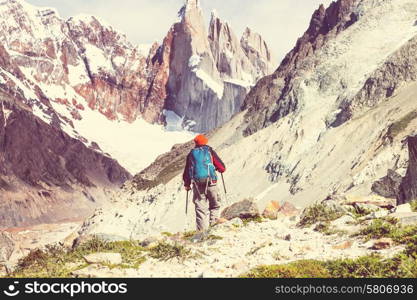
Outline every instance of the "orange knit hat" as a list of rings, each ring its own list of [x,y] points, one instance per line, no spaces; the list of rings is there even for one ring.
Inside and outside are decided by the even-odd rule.
[[[205,136],[203,135],[199,135],[195,137],[194,141],[196,145],[200,146],[207,145],[208,141],[208,138]]]

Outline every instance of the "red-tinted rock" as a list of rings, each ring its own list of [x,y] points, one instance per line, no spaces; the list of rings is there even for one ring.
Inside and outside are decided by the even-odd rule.
[[[285,202],[280,208],[278,212],[278,214],[282,215],[287,216],[289,217],[298,215],[300,212],[300,210],[298,209],[292,204],[288,202]]]

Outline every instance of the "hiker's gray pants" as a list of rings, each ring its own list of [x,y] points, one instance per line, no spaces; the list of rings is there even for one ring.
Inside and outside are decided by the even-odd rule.
[[[193,183],[193,201],[195,205],[196,217],[197,230],[201,231],[207,229],[208,227],[207,217],[209,216],[209,224],[214,225],[218,219],[220,212],[220,199],[217,187],[216,185],[208,185],[205,183]]]

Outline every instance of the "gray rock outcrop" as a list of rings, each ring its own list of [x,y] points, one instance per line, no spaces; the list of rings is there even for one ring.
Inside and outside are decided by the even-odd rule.
[[[405,177],[403,178],[399,188],[399,191],[397,199],[397,205],[403,204],[411,201],[417,199],[417,136],[411,136],[406,140],[408,141],[409,159],[407,171]]]

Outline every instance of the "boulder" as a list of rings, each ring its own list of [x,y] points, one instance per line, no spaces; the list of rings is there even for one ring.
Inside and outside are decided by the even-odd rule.
[[[393,208],[396,204],[396,200],[392,198],[386,198],[379,196],[377,196],[373,195],[364,197],[358,196],[347,195],[345,200],[342,202],[345,206],[346,205],[354,206],[359,204],[370,205],[376,206],[380,208],[385,208],[389,209]]]
[[[389,211],[387,210],[378,210],[380,211],[372,212],[372,213],[358,219],[361,221],[368,220],[377,219],[385,217],[389,215]]]
[[[238,217],[239,218],[243,219],[259,217],[260,215],[259,210],[257,205],[254,201],[253,199],[245,199],[245,200],[235,203],[232,205],[223,210],[222,214],[221,212],[221,217],[228,220],[231,220]]]
[[[224,218],[219,218],[216,222],[215,226],[216,225],[223,224],[227,222],[228,222],[228,220]]]
[[[0,262],[7,262],[11,256],[15,248],[15,244],[11,236],[8,232],[4,231],[0,232]]]
[[[331,222],[332,225],[339,228],[340,227],[344,227],[345,225],[349,225],[355,223],[356,219],[349,215],[345,215]]]
[[[297,208],[292,204],[288,202],[286,202],[279,208],[278,213],[278,215],[286,216],[287,217],[291,217],[296,216],[300,214],[301,210]]]
[[[392,170],[388,170],[388,172],[386,176],[373,183],[371,190],[375,193],[381,196],[388,198],[396,198],[398,194],[400,185],[402,180],[402,176]]]
[[[83,256],[83,257],[87,263],[92,264],[105,264],[118,265],[122,263],[122,258],[120,253],[93,253]]]
[[[329,200],[325,199],[327,200],[322,201],[321,204],[330,209],[333,211],[339,212],[342,213],[346,213],[348,212],[346,208],[343,206],[343,202],[339,202],[331,199]]]
[[[161,238],[153,236],[152,237],[148,237],[142,241],[140,242],[140,246],[147,248],[151,248],[155,246],[160,242]]]
[[[407,139],[409,153],[409,157],[408,166],[405,177],[402,179],[397,197],[397,203],[398,205],[410,202],[415,199],[417,199],[417,136],[409,136]]]
[[[403,225],[416,225],[417,223],[417,212],[394,212],[396,213],[389,214],[389,216],[394,218],[398,219],[399,223]]]
[[[376,250],[380,250],[387,249],[392,247],[394,243],[392,239],[390,238],[382,238],[373,242],[373,246],[370,248]]]
[[[407,203],[399,205],[398,206],[394,208],[394,212],[399,213],[411,213],[413,212],[411,207],[410,203]]]
[[[65,238],[61,243],[61,244],[64,248],[71,249],[76,243],[76,241],[79,236],[78,232],[76,231],[74,231]]]
[[[332,246],[333,249],[338,250],[343,250],[348,249],[352,247],[353,243],[352,241],[346,241],[344,242],[343,242],[339,244]]]
[[[265,218],[267,218],[273,220],[277,219],[278,213],[278,212],[281,207],[278,201],[272,201],[268,203],[263,212],[262,216]]]

